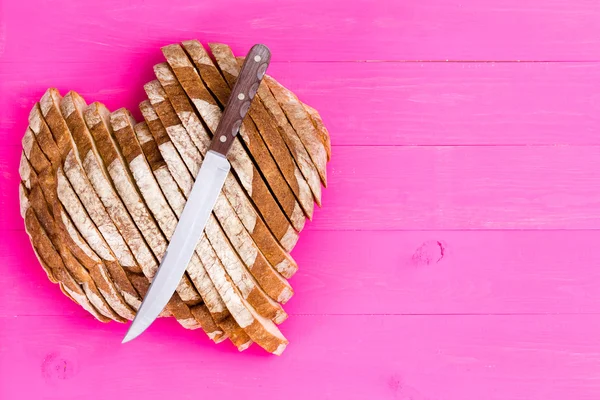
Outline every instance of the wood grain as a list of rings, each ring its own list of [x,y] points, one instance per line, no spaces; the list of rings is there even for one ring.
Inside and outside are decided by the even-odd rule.
[[[596,172],[600,158],[600,146],[588,146],[501,147],[495,146],[431,146],[423,147],[369,146],[334,147],[330,170],[331,188],[323,191],[324,208],[315,212],[315,221],[307,224],[306,230],[417,230],[472,229],[600,229],[600,191],[600,175]],[[6,193],[4,198],[5,206],[13,211],[6,214],[0,225],[3,229],[18,229],[23,226],[18,211],[17,196]],[[8,169],[16,172],[18,151],[5,146],[0,152],[9,164]]]
[[[291,281],[297,293],[285,307],[291,316],[282,326],[283,333],[288,333],[288,322],[299,315],[416,314],[586,314],[595,314],[600,300],[600,274],[595,267],[600,261],[600,255],[593,250],[600,237],[600,231],[455,231],[357,232],[313,231],[305,232],[293,253],[302,267]],[[12,246],[24,249],[23,254],[15,254],[6,241],[0,244],[0,265],[6,266],[6,273],[0,276],[0,285],[5,288],[0,294],[0,316],[17,316],[46,315],[87,316],[77,306],[61,296],[58,288],[48,283],[44,272],[38,265],[34,254],[28,250],[29,243],[24,231],[1,233],[11,237]]]
[[[26,386],[21,379],[5,380],[0,388],[2,398],[19,393],[21,398],[71,398],[76,397],[124,398],[136,395],[148,398],[171,396],[177,388],[193,388],[200,382],[205,396],[240,398],[260,390],[260,394],[269,398],[424,399],[502,400],[507,399],[594,400],[600,392],[600,384],[598,380],[600,319],[582,315],[490,316],[298,316],[287,324],[293,344],[281,358],[268,357],[254,347],[244,353],[244,361],[229,344],[215,346],[199,333],[176,329],[174,321],[157,320],[155,328],[127,347],[113,345],[126,332],[124,325],[115,329],[98,325],[90,318],[58,317],[0,317],[0,324],[7,325],[0,332],[0,341],[4,344],[0,367],[3,376],[28,377]],[[162,361],[151,366],[139,366],[140,352]],[[111,384],[95,386],[98,375],[110,380]],[[199,394],[180,391],[180,397],[190,400]],[[39,339],[40,334],[47,338],[43,343]],[[298,376],[307,381],[298,383]]]
[[[305,62],[272,62],[268,73],[297,94],[301,100],[320,111],[328,128],[333,134],[333,145],[599,145],[600,141],[597,131],[600,96],[593,82],[600,80],[600,62],[526,63],[450,63],[390,62],[373,63]],[[46,87],[55,85],[65,94],[78,81],[77,90],[85,98],[103,102],[112,110],[124,107],[134,111],[138,121],[137,105],[144,97],[142,85],[153,79],[152,64],[164,61],[158,47],[147,50],[136,74],[127,74],[127,67],[117,68],[108,61],[98,60],[93,63],[58,63],[57,71],[40,69],[34,64],[18,63],[10,68],[0,68],[0,80],[6,89],[0,100],[4,116],[0,121],[0,135],[7,144],[18,144],[32,103],[39,99]],[[87,81],[89,75],[102,76],[101,80]],[[27,85],[27,81],[36,81],[36,86]]]
[[[489,0],[484,3],[477,0],[464,0],[459,3],[446,0],[430,0],[403,2],[375,2],[360,0],[344,3],[316,0],[291,0],[274,7],[272,0],[259,0],[254,7],[245,7],[237,0],[227,0],[218,3],[175,0],[158,14],[154,1],[132,0],[124,4],[119,0],[106,0],[92,4],[75,4],[63,8],[64,3],[36,2],[36,15],[28,15],[27,24],[22,23],[18,16],[27,15],[30,8],[29,2],[11,2],[4,7],[6,37],[16,40],[6,40],[4,55],[7,62],[77,62],[118,57],[128,66],[165,44],[175,43],[185,37],[232,44],[235,54],[244,54],[254,43],[265,43],[272,51],[274,61],[435,60],[443,61],[484,60],[522,61],[531,60],[599,60],[600,46],[600,4],[592,0]],[[50,21],[59,29],[45,29]],[[29,43],[27,47],[20,47],[18,43]],[[130,18],[130,13],[135,13],[136,18]],[[39,53],[37,49],[50,49]]]
[[[600,75],[600,3],[593,0],[382,1],[260,0],[249,7],[238,0],[215,2],[170,1],[168,7],[156,0],[78,2],[0,1],[0,288],[0,398],[10,400],[102,398],[189,399],[205,396],[223,398],[315,398],[431,400],[597,400],[600,396],[598,336],[600,332],[599,218],[600,100],[596,83]],[[18,166],[20,146],[30,108],[50,85],[104,103],[112,110],[127,106],[141,122],[137,106],[145,97],[143,84],[155,78],[151,66],[164,61],[160,47],[194,38],[206,42],[226,42],[241,56],[255,43],[266,43],[274,54],[268,73],[320,112],[334,145],[322,207],[306,227],[293,254],[300,268],[291,282],[297,293],[286,306],[291,316],[280,328],[291,343],[282,358],[268,357],[257,348],[240,355],[231,344],[214,345],[202,333],[183,330],[172,320],[161,320],[130,346],[118,346],[126,326],[100,324],[49,283],[29,244],[18,209]]]

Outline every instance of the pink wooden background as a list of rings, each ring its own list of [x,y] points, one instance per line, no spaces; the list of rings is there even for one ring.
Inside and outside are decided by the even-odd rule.
[[[594,0],[347,0],[258,1],[140,0],[79,1],[0,0],[0,400],[161,399],[326,399],[479,400],[495,399],[600,400],[600,53],[600,2]],[[268,356],[255,347],[240,355],[230,344],[215,345],[199,332],[184,331],[172,320],[160,320],[137,341],[121,346],[126,325],[98,323],[49,284],[33,255],[18,212],[17,195],[19,147],[30,107],[49,86],[75,90],[114,109],[124,106],[134,110],[143,97],[142,84],[152,79],[152,65],[162,60],[159,46],[192,38],[229,43],[240,55],[256,42],[269,44],[275,56],[270,73],[319,110],[332,135],[333,155],[323,209],[317,212],[293,253],[301,267],[292,282],[297,293],[286,308],[292,316],[281,328],[292,343],[282,357]]]

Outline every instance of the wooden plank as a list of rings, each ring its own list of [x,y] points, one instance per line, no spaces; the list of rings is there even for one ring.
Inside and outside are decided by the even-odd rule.
[[[559,144],[600,145],[599,124],[600,98],[597,88],[589,82],[600,80],[600,63],[274,63],[268,71],[305,102],[319,111],[335,145],[534,145]]]
[[[600,238],[600,231],[501,231],[327,232],[309,231],[304,234],[294,252],[301,268],[291,281],[297,296],[285,306],[290,315],[317,314],[489,314],[600,313],[600,276],[594,267],[600,263],[600,254],[593,251]],[[31,250],[29,240],[24,232],[10,232],[10,239],[0,246],[0,263],[6,270],[0,277],[0,316],[43,315],[86,315],[78,307],[67,300],[54,285],[49,283]]]
[[[600,231],[502,231],[336,232],[306,231],[293,253],[301,268],[291,281],[297,295],[284,307],[291,317],[307,314],[512,314],[600,313],[600,275],[595,267],[600,263],[600,253],[593,251],[600,238]],[[49,282],[34,256],[25,232],[2,233],[5,240],[0,245],[0,263],[5,271],[0,276],[0,316],[47,315],[87,315],[64,297],[56,287]]]
[[[310,63],[274,63],[269,68],[269,73],[297,94],[301,100],[317,109],[321,114],[335,145],[520,145],[556,144],[599,145],[600,137],[597,133],[600,98],[596,87],[591,82],[600,80],[600,63]],[[61,63],[54,68],[41,69],[35,64],[16,63],[5,66],[5,71],[0,73],[0,79],[6,87],[0,102],[3,117],[0,121],[1,144],[19,144],[26,127],[29,110],[49,86],[58,86],[63,93],[76,87],[86,99],[101,101],[111,109],[126,107],[141,121],[137,105],[143,97],[143,84],[153,79],[152,62],[163,62],[158,47],[140,55],[139,65],[132,74],[129,67],[115,68],[109,60],[83,64]],[[36,85],[28,85],[26,81],[35,81]],[[90,81],[89,76],[98,77]]]
[[[600,146],[497,147],[492,146],[439,147],[359,147],[335,146],[330,166],[330,188],[323,192],[323,209],[316,210],[314,221],[306,225],[308,230],[420,230],[475,229],[600,229],[600,177],[598,173],[600,158]],[[0,223],[0,229],[22,229],[22,222],[18,212],[17,179],[18,149],[12,146],[0,147],[0,159],[5,160],[7,190],[0,194],[1,205],[7,209]]]
[[[60,0],[51,2],[35,2],[36,13],[30,13],[31,2],[8,2],[4,6],[5,37],[4,62],[27,61],[33,64],[60,61],[77,62],[81,61],[118,59],[128,65],[144,51],[186,39],[230,43],[236,53],[246,52],[255,42],[263,42],[271,47],[276,59],[281,61],[378,60],[598,60],[600,49],[600,4],[593,0],[489,0],[484,3],[477,0],[448,1],[440,0],[374,2],[367,0],[355,0],[351,2],[308,0],[296,0],[278,4],[264,0],[257,1],[253,8],[238,0],[228,0],[220,2],[191,2],[187,0],[174,0],[157,16],[158,1],[131,0],[124,4],[119,0],[108,0],[91,4],[85,2],[76,4]],[[134,20],[126,15],[136,15]]]
[[[48,87],[57,87],[61,93],[66,93],[70,90],[76,90],[83,97],[92,101],[100,101],[112,111],[125,106],[132,112],[137,120],[141,120],[141,115],[137,109],[138,104],[144,97],[143,85],[153,79],[152,64],[162,61],[159,49],[155,53],[149,52],[129,66],[134,70],[120,69],[108,60],[100,60],[96,63],[59,63],[47,65],[44,69],[34,62],[16,63],[3,63],[0,59],[0,80],[3,86],[0,101],[3,116],[0,120],[0,145],[19,143],[27,127],[27,118],[32,107],[43,95]],[[89,79],[92,75],[96,79]]]
[[[298,260],[299,270],[291,282],[296,292],[295,297],[285,306],[292,319],[301,314],[527,314],[553,313],[600,313],[600,275],[594,266],[600,265],[600,254],[596,255],[593,250],[600,239],[600,231],[367,231],[308,231],[303,233],[292,255]]]
[[[199,332],[182,330],[172,321],[159,320],[140,338],[126,346],[118,345],[127,327],[118,324],[100,325],[87,318],[63,317],[0,317],[0,398],[21,399],[129,398],[133,396],[150,400],[167,398],[194,399],[201,390],[203,396],[224,399],[253,398],[256,392],[265,398],[399,399],[494,400],[517,399],[563,400],[567,399],[594,400],[600,397],[600,345],[597,339],[600,334],[599,316],[538,315],[533,316],[297,316],[284,324],[292,343],[282,358],[267,356],[255,346],[242,356],[229,344],[213,345]]]
[[[0,2],[0,267],[0,399],[161,398],[193,399],[201,395],[217,398],[310,398],[446,400],[552,400],[600,398],[600,322],[596,247],[599,239],[598,165],[600,146],[597,131],[600,99],[595,86],[600,70],[600,3],[593,0],[465,0],[379,1],[259,0],[251,8],[237,0],[215,2],[170,1],[168,8],[154,0],[74,2]],[[321,112],[335,144],[323,209],[317,211],[294,252],[301,269],[291,282],[298,293],[286,307],[292,316],[281,328],[292,344],[278,360],[255,348],[240,356],[230,344],[214,345],[199,332],[185,331],[173,319],[157,321],[147,333],[126,347],[119,345],[127,326],[98,323],[54,288],[33,256],[18,213],[18,153],[30,108],[48,86],[78,90],[86,99],[103,101],[111,110],[126,106],[140,119],[136,106],[144,97],[142,85],[153,78],[152,65],[162,61],[159,47],[191,38],[228,43],[241,56],[255,41],[269,44],[275,59],[268,72]],[[571,61],[555,63],[457,63],[444,60]],[[355,60],[410,61],[368,63]]]
[[[323,194],[323,209],[316,211],[314,221],[305,229],[330,230],[417,230],[470,229],[597,229],[600,225],[600,176],[597,172],[600,159],[600,147],[526,147],[480,147],[476,146],[456,147],[366,147],[335,147],[330,165],[330,186]]]
[[[0,243],[0,264],[4,272],[0,281],[6,290],[0,291],[0,316],[9,316],[38,314],[49,315],[70,315],[87,316],[88,313],[65,296],[63,294],[57,285],[51,284],[35,256],[29,238],[24,230],[18,231],[6,232],[2,234],[3,239]]]

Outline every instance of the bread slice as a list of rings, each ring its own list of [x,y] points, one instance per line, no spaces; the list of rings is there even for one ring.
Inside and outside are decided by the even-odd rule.
[[[61,161],[60,151],[43,117],[38,104],[36,104],[30,114],[30,128],[24,137],[24,155],[28,157],[39,176],[39,180],[48,208],[52,213],[57,231],[52,240],[64,242],[69,250],[63,249],[62,246],[58,246],[61,253],[68,257],[70,251],[88,271],[111,308],[117,312],[123,319],[133,316],[133,312],[121,295],[108,275],[108,271],[102,260],[98,257],[81,237],[59,201],[56,174]],[[44,153],[38,145],[38,140],[43,145]],[[113,266],[118,269],[118,264]],[[45,157],[48,156],[52,162]]]
[[[166,231],[173,233],[178,217],[183,210],[186,201],[177,184],[173,178],[146,123],[144,122],[135,125],[134,130],[144,158],[147,162],[145,167],[138,167],[145,169],[133,175],[148,177],[148,170],[152,171],[158,185],[164,196],[158,201],[159,209],[155,211],[155,215],[166,212],[171,215],[167,218],[160,218],[161,221],[175,220],[162,228]],[[213,315],[217,313],[223,317],[212,317],[218,325],[240,350],[247,348],[251,343],[248,337],[242,337],[238,332],[242,330],[236,323],[230,324],[231,318],[228,310],[224,307],[217,310],[208,306],[207,311]],[[200,287],[208,285],[214,288],[211,279],[206,275],[201,277]],[[179,168],[185,170],[183,163],[180,159]],[[140,184],[139,187],[149,187],[153,185]],[[200,310],[196,310],[195,316],[200,315]],[[152,108],[148,103],[143,106]],[[153,128],[159,128],[155,123]],[[203,266],[201,266],[202,270],[206,274]],[[161,197],[157,192],[156,197]],[[219,294],[217,299],[221,300]],[[148,114],[148,109],[144,114]],[[116,135],[118,140],[120,135]]]
[[[234,209],[243,211],[238,213],[242,222],[267,260],[286,278],[290,278],[297,270],[297,266],[295,262],[287,252],[294,246],[298,236],[288,222],[288,228],[283,237],[274,238],[274,234],[277,230],[278,222],[271,219],[272,214],[267,214],[268,210],[262,210],[264,221],[257,213],[250,203],[237,186],[231,185],[226,182],[224,191]],[[222,78],[210,59],[208,55],[200,43],[195,40],[182,43],[189,56],[193,61],[204,82],[195,83],[198,79],[190,79],[188,84],[184,87],[204,120],[212,123],[208,125],[215,127],[218,122],[212,115],[220,115],[220,110],[216,101],[210,94],[204,83],[208,84],[211,90],[217,98],[227,98],[229,91],[227,85],[217,84]],[[287,245],[285,250],[279,243],[278,239]],[[181,65],[189,65],[184,61],[180,61]],[[267,224],[274,230],[269,232]],[[256,204],[259,209],[261,204]]]
[[[226,180],[223,190],[227,198],[240,220],[252,237],[269,262],[284,276],[290,278],[297,270],[297,265],[291,257],[281,246],[267,227],[235,178],[230,173]],[[140,104],[140,109],[164,159],[172,175],[179,187],[189,191],[193,184],[193,180],[190,174],[186,172],[185,165],[179,156],[174,144],[170,141],[167,133],[154,109],[149,101],[145,101]],[[296,233],[277,206],[280,215],[285,220],[288,227],[288,232]],[[169,115],[163,115],[165,119]],[[275,220],[270,220],[276,224]]]
[[[170,103],[166,98],[166,94],[159,81],[152,81],[144,85],[144,89],[156,114],[160,117],[162,124],[169,138],[173,143],[192,176],[195,177],[198,173],[202,158],[197,148],[191,141],[190,137],[176,115]]]
[[[253,306],[263,315],[276,321],[283,321],[287,316],[279,304],[272,300],[255,281],[244,265],[240,260],[224,234],[215,217],[211,215],[208,220],[203,237],[208,235],[208,239],[214,250],[218,255],[231,277],[239,286],[242,293],[245,297],[252,296]],[[171,122],[173,119],[171,114],[160,116],[162,112],[169,112],[166,107],[161,107],[163,111],[159,112],[157,107],[155,109],[163,123]],[[192,188],[181,188],[186,197]],[[282,296],[291,296],[292,292],[289,290],[282,294]],[[204,239],[200,239],[200,244],[204,244]],[[165,128],[169,133],[169,127]],[[192,144],[188,141],[188,145]]]
[[[59,231],[57,226],[44,197],[42,186],[37,182],[33,184],[28,196],[29,203],[34,211],[38,220],[48,236],[67,270],[83,290],[86,296],[98,311],[103,315],[113,320],[123,322],[126,320],[117,315],[107,303],[106,298],[111,302],[118,303],[120,299],[110,295],[107,281],[101,274],[97,267],[88,272],[84,267],[73,255],[68,249],[64,241],[67,238]],[[104,296],[98,289],[95,282],[103,286]]]
[[[233,246],[238,252],[240,257],[250,271],[264,290],[273,299],[285,303],[291,296],[293,292],[287,281],[269,264],[240,220],[224,193],[220,193],[214,208],[214,213]],[[170,74],[170,72],[161,72],[163,75]],[[233,178],[229,178],[229,182],[235,182]],[[169,75],[169,79],[171,78],[176,79],[173,76]],[[186,58],[185,53],[181,51]]]
[[[194,180],[189,173],[179,173],[179,171],[187,171],[186,166],[179,154],[174,144],[170,139],[165,129],[149,100],[146,100],[140,103],[139,107],[150,132],[154,139],[161,155],[166,166],[173,166],[173,168],[169,168],[172,178],[177,182],[177,191],[179,187],[188,188],[192,187]]]
[[[251,346],[253,342],[249,335],[243,330],[231,315],[224,320],[220,322],[219,326],[224,329],[232,343],[236,346],[239,351],[243,351],[247,349]]]
[[[115,112],[112,117],[108,110],[102,105],[97,102],[84,109],[84,117],[89,130],[97,146],[98,152],[108,171],[117,191],[146,241],[158,260],[162,259],[166,250],[168,243],[150,211],[149,211],[136,183],[118,146],[113,139],[111,134],[112,130],[125,130],[129,123],[130,114],[122,110]],[[183,301],[190,305],[198,304],[200,297],[185,274],[176,291]],[[145,275],[151,280],[154,276],[156,269],[146,271]],[[132,131],[126,130],[125,135],[129,134],[129,141],[136,141]],[[149,198],[147,203],[155,203],[155,198]],[[139,158],[133,164],[140,163]],[[122,145],[128,145],[125,140]],[[145,268],[152,267],[148,264]]]
[[[305,213],[306,217],[312,219],[314,208],[314,203],[312,194],[307,182],[295,162],[283,139],[276,126],[273,122],[259,96],[251,104],[248,115],[253,120],[256,127],[265,144],[286,180],[288,184]],[[237,61],[229,47],[225,45],[213,45],[213,47],[219,49],[219,56],[215,55],[219,65],[227,66],[227,70],[221,69],[229,88],[233,88],[239,75],[243,60]],[[227,98],[219,99],[222,103]],[[181,50],[184,56],[186,54]]]
[[[60,102],[61,112],[69,128],[72,139],[75,144],[73,156],[67,159],[65,163],[65,171],[68,177],[70,172],[67,168],[69,163],[80,163],[102,205],[105,210],[103,214],[109,217],[105,222],[116,229],[113,234],[121,237],[125,244],[124,252],[129,256],[133,256],[129,264],[123,264],[136,273],[142,273],[141,265],[157,268],[157,260],[151,252],[117,193],[115,187],[92,139],[83,117],[83,110],[87,106],[79,95],[71,90]]]
[[[53,277],[59,282],[61,290],[69,297],[100,321],[107,322],[109,319],[102,315],[91,303],[83,290],[72,277],[66,269],[60,257],[37,218],[34,211],[26,201],[22,201],[21,204],[22,213],[24,217],[26,231],[30,237],[35,253],[44,269],[50,271]],[[21,198],[26,199],[27,189],[21,184],[20,191],[25,196]]]
[[[27,199],[28,190],[26,182],[21,181],[19,185],[19,196],[20,216],[24,219],[25,223],[25,228],[27,228],[25,219],[26,219],[27,210],[30,208],[28,197]],[[47,276],[49,280],[53,283],[59,283],[58,279],[54,275],[52,267],[47,264],[41,257],[34,245],[33,249],[36,256]],[[31,236],[29,233],[30,238],[31,240]],[[20,158],[23,159],[24,157]]]
[[[220,326],[229,332],[230,339],[242,350],[250,344],[249,338],[267,350],[275,354],[281,354],[288,342],[273,322],[257,313],[251,305],[244,298],[229,277],[219,259],[209,245],[206,251],[199,252],[202,262],[231,314],[235,322],[228,320],[221,321]],[[185,206],[185,198],[178,198],[176,191],[166,191],[165,194],[175,212],[179,215]],[[233,325],[232,329],[228,329],[227,322]],[[138,132],[144,127],[138,125]],[[237,326],[242,328],[243,332],[238,331]],[[159,125],[153,122],[154,129]],[[179,168],[184,168],[182,161]],[[157,135],[150,129],[154,137]],[[143,143],[152,143],[148,140]]]
[[[96,263],[88,270],[80,263],[61,241],[66,235],[62,232],[57,230],[52,217],[47,210],[41,188],[39,186],[30,192],[30,200],[36,209],[35,203],[39,204],[39,209],[38,218],[42,224],[62,258],[64,264],[67,269],[82,288],[91,302],[99,312],[113,320],[121,322],[125,322],[126,318],[131,310],[119,294],[114,285],[109,279],[105,266],[100,263]],[[121,313],[116,312],[118,309]]]
[[[325,187],[327,186],[326,165],[328,159],[327,150],[327,145],[322,140],[322,135],[317,130],[314,125],[310,115],[296,96],[271,77],[265,75],[264,79],[275,98],[285,113],[289,121],[297,133],[309,154],[319,173],[322,182]]]
[[[69,129],[61,114],[59,106],[61,97],[56,89],[49,89],[41,99],[40,106],[45,121],[48,125],[61,154],[61,163],[55,166],[58,187],[57,191],[59,199],[79,232],[94,251],[103,261],[109,271],[113,281],[128,304],[137,309],[141,303],[141,298],[131,284],[123,267],[135,266],[135,262],[125,243],[113,224],[96,194],[76,157]],[[93,220],[92,215],[100,222],[97,227]],[[68,169],[70,176],[68,180],[65,173]],[[80,200],[85,203],[85,207],[81,204]]]
[[[320,115],[317,110],[310,106],[302,102],[304,108],[310,116],[314,126],[324,147],[326,151],[327,157],[327,161],[330,161],[331,157],[331,147],[330,136],[328,131],[324,124]]]
[[[259,314],[248,302],[233,283],[220,259],[216,255],[214,251],[209,251],[213,248],[208,246],[206,251],[201,251],[199,255],[208,273],[236,322],[245,330],[252,340],[256,341],[260,345],[273,352],[282,351],[287,342],[273,323]],[[281,308],[280,311],[273,317],[279,322],[286,316]],[[251,294],[252,301],[257,302],[260,306],[264,306],[255,299],[255,294],[260,294],[260,291],[253,290]],[[206,239],[206,234],[203,234],[200,245],[202,246]],[[174,209],[183,209],[183,203],[179,206],[173,206]],[[227,267],[232,268],[238,268],[234,265]],[[183,191],[187,195],[189,189]]]
[[[148,209],[129,170],[119,147],[112,137],[110,114],[106,108],[99,104],[94,104],[84,109],[84,117],[94,140],[97,144],[99,154],[104,163],[108,165],[107,169],[121,198],[133,219],[158,259],[162,259],[166,250],[167,244],[162,232]],[[178,319],[185,320],[190,318],[190,311],[186,305],[195,306],[202,300],[185,274],[177,290],[166,309]],[[132,130],[128,131],[126,129],[130,124],[128,112],[116,112],[112,127],[122,130],[130,142],[136,140]],[[143,265],[144,273],[148,280],[153,278],[157,268],[156,265]],[[207,332],[208,336],[216,337],[223,332]],[[149,203],[154,204],[156,198],[150,198]],[[138,165],[140,156],[134,161],[134,165]],[[201,325],[205,328],[202,321],[198,321]],[[209,328],[215,325],[211,323]],[[153,180],[151,173],[149,177]]]
[[[110,115],[111,132],[112,136],[106,140],[115,141],[114,146],[118,150],[120,159],[124,166],[126,163],[133,174],[132,178],[135,182],[135,186],[140,190],[139,196],[145,199],[150,209],[147,213],[152,214],[158,225],[160,232],[160,245],[162,253],[156,255],[162,259],[166,250],[168,243],[175,229],[177,218],[171,209],[156,181],[135,134],[133,127],[133,120],[128,111],[118,110]],[[198,258],[194,255],[187,269],[189,275],[193,277],[192,281],[196,283],[203,301],[214,314],[215,321],[211,323],[206,319],[199,321],[211,339],[223,339],[223,332],[215,329],[217,321],[227,317],[226,309],[214,287],[210,283],[209,277],[201,278],[205,274]],[[186,279],[182,281],[193,287],[185,274]]]
[[[303,229],[305,221],[304,213],[293,192],[278,167],[259,133],[257,128],[251,118],[245,118],[239,132],[239,136],[246,145],[249,154],[257,165],[259,170],[265,176],[265,180],[273,194],[286,214],[293,226],[298,232]],[[211,48],[219,66],[223,69],[222,63],[226,60],[220,57],[222,48]],[[229,94],[226,98],[218,99],[222,104],[226,104]],[[221,77],[221,81],[214,83],[227,86],[227,84]]]
[[[294,129],[290,124],[284,112],[277,101],[273,96],[266,83],[262,82],[258,89],[257,95],[264,105],[274,123],[277,125],[278,129],[293,157],[305,178],[312,192],[315,202],[321,207],[321,181],[316,167],[298,135]],[[191,48],[202,57],[208,57],[207,53],[201,54],[204,50],[199,42],[191,40],[187,46]],[[238,65],[243,61],[244,57],[237,57]]]
[[[291,249],[296,243],[298,236],[296,231],[270,191],[238,138],[235,138],[228,156],[234,173],[238,178],[240,184],[244,189],[248,197],[251,198],[265,221],[284,248]],[[171,93],[164,93],[162,97],[172,99],[171,104],[176,114],[192,135],[201,131],[197,127],[202,125],[195,113],[185,94],[174,75],[164,63],[154,67],[157,75],[162,81],[164,90]],[[197,84],[194,89],[199,94],[192,98],[195,106],[211,132],[215,130],[219,120],[220,109],[203,84]],[[203,129],[203,137],[197,140],[205,145],[199,149],[201,154],[205,154],[210,144],[210,138]]]
[[[220,343],[224,341],[228,338],[228,333],[218,326],[205,304],[202,304],[191,307],[191,312],[194,317],[200,324],[211,340],[212,340],[216,343]]]

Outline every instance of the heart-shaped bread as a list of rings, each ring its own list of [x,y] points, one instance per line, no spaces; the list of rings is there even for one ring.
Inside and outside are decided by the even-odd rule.
[[[125,108],[112,112],[99,102],[88,105],[75,91],[62,96],[52,87],[32,109],[24,138],[20,169],[21,212],[34,249],[51,282],[58,283],[63,292],[102,322],[132,320],[168,245],[241,66],[243,59],[236,59],[227,45],[210,44],[213,59],[198,41],[192,40],[162,48],[167,62],[154,66],[157,79],[144,86],[148,99],[139,105],[145,121],[137,123]],[[215,343],[229,338],[241,351],[254,342],[273,354],[281,354],[288,342],[277,326],[288,317],[282,307],[294,293],[288,280],[298,269],[290,254],[307,219],[312,217],[314,201],[320,206],[322,185],[326,185],[326,164],[330,156],[329,136],[317,111],[299,101],[295,95],[267,75],[262,83],[230,152],[231,170],[185,275],[162,315],[174,317],[187,329],[202,328]]]

